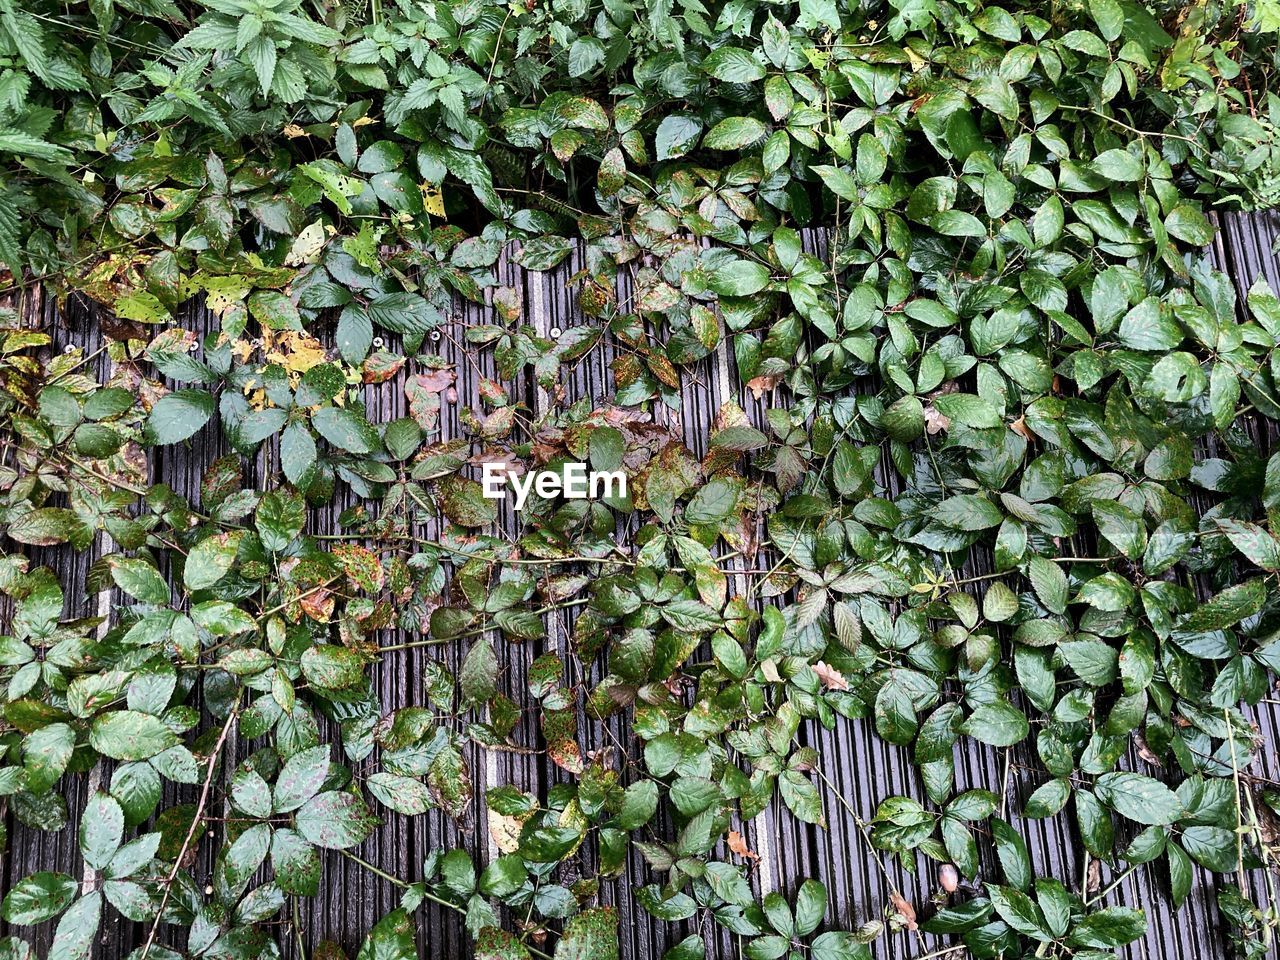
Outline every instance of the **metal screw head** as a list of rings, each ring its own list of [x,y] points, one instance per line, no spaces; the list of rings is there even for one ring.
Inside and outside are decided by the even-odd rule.
[[[374,348],[381,349],[384,345],[384,341],[382,337],[376,337],[372,340],[372,344]]]
[[[432,342],[439,342],[441,339],[441,332],[437,330],[433,330],[430,334],[430,338]]]
[[[553,339],[558,339],[562,336],[562,331],[560,327],[556,326],[549,329],[549,336]]]
[[[64,348],[64,353],[69,354],[74,353],[78,349],[77,345],[72,343],[68,343]]]
[[[192,340],[189,344],[187,348],[189,352],[193,353],[197,351],[199,345],[197,340]]]

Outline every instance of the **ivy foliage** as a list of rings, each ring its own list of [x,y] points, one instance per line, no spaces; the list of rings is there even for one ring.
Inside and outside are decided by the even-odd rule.
[[[864,960],[888,927],[955,937],[976,957],[1102,957],[1144,936],[1146,905],[1119,902],[1126,876],[1148,870],[1180,905],[1201,869],[1274,883],[1279,795],[1257,772],[1251,713],[1280,672],[1280,458],[1256,441],[1280,416],[1280,303],[1263,282],[1243,296],[1200,255],[1214,235],[1212,210],[1272,205],[1280,194],[1275,5],[808,0],[306,3],[295,0],[100,0],[81,6],[0,0],[0,252],[19,302],[1,329],[0,587],[14,611],[1,639],[0,797],[26,828],[75,829],[84,876],[45,871],[12,880],[0,913],[15,928],[56,921],[51,957],[84,959],[113,911],[148,931],[136,959],[294,954],[298,900],[319,893],[326,858],[347,857],[401,890],[400,906],[370,930],[359,960],[416,958],[415,915],[426,902],[459,912],[483,960],[616,958],[619,920],[600,895],[639,856],[638,904],[661,921],[717,923],[754,959]],[[858,834],[886,874],[891,901],[834,917],[818,878],[762,894],[742,828],[777,800],[799,821],[822,826],[841,797],[807,731],[866,722],[919,766],[919,796],[885,796]],[[542,796],[494,783],[482,799],[497,852],[435,850],[412,876],[394,876],[354,852],[387,815],[471,812],[476,749],[544,752],[566,775]],[[628,475],[628,493],[588,502],[534,495],[507,536],[475,473],[481,460],[545,469],[576,461]],[[727,400],[699,457],[659,422],[715,353],[769,409],[759,419]],[[51,351],[25,300],[35,283],[99,302],[105,357]],[[497,277],[504,250],[530,272],[574,262],[575,326],[555,332]],[[1034,873],[1021,822],[1065,817],[1088,854],[1079,887]],[[1277,907],[1225,886],[1219,903],[1242,953],[1259,957],[1274,944]],[[376,671],[419,646],[429,651],[421,706],[380,702]],[[172,447],[207,450],[217,436],[227,447],[187,498],[154,469]],[[958,782],[955,756],[970,740],[1000,755],[1026,789]],[[441,429],[462,362],[492,364],[458,437]],[[912,904],[897,885],[923,859],[941,864],[935,902]],[[577,400],[571,373],[609,356],[611,396]],[[94,768],[100,785],[73,825],[65,785]],[[69,551],[93,551],[87,584],[60,582],[56,570]],[[371,392],[402,393],[407,416],[380,423]],[[211,334],[187,329],[193,298],[217,317]],[[667,954],[689,960],[715,950],[694,933]],[[104,601],[90,617],[66,618],[83,587]],[[217,852],[207,886],[189,866],[200,845]],[[197,801],[164,806],[167,784],[189,785]],[[0,942],[4,956],[33,955],[18,934]],[[431,648],[463,650],[455,676]],[[563,644],[548,642],[548,622],[572,622]],[[470,300],[484,322],[455,315]]]

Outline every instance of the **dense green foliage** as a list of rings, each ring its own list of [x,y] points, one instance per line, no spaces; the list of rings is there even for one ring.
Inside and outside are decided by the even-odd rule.
[[[459,910],[484,960],[616,957],[616,916],[595,900],[638,850],[649,871],[635,897],[660,920],[712,920],[741,938],[744,957],[861,960],[887,925],[958,936],[974,956],[1099,958],[1143,935],[1145,906],[1116,899],[1129,871],[1153,871],[1180,905],[1196,868],[1275,879],[1278,795],[1249,773],[1258,746],[1248,715],[1280,671],[1280,462],[1254,440],[1280,413],[1280,301],[1261,283],[1246,298],[1201,260],[1213,209],[1270,205],[1280,197],[1275,5],[787,0],[591,0],[320,3],[0,0],[0,249],[18,305],[1,332],[0,586],[16,611],[1,644],[0,798],[24,825],[68,828],[63,784],[96,768],[100,785],[76,826],[86,876],[43,872],[13,881],[0,914],[17,927],[58,918],[53,957],[86,958],[108,910],[148,925],[139,958],[258,957],[296,950],[277,925],[324,884],[322,851],[346,855],[377,828],[379,812],[464,814],[473,802],[469,747],[544,751],[572,777],[540,797],[496,785],[484,797],[499,856],[442,849],[404,878],[402,905],[371,930],[360,960],[416,958],[413,914],[426,900]],[[797,819],[824,825],[824,758],[801,742],[803,725],[867,722],[920,766],[921,796],[885,798],[860,833],[890,879],[923,857],[945,865],[936,904],[857,904],[882,918],[849,933],[823,926],[828,894],[816,879],[758,898],[739,828],[778,798]],[[474,478],[478,459],[546,466],[575,460],[629,474],[630,495],[605,502],[533,498],[510,538]],[[771,410],[763,423],[726,404],[700,460],[649,417],[719,348]],[[35,283],[109,306],[106,383],[80,350],[50,356],[48,333],[21,324]],[[573,287],[583,322],[552,338],[495,275],[499,253],[513,241],[527,270],[548,270],[583,248]],[[534,411],[501,382],[486,381],[464,438],[441,439],[441,405],[456,380],[442,343],[491,354],[500,380],[534,382],[549,400]],[[1087,852],[1084,889],[1033,874],[1020,820],[1070,817]],[[964,738],[1003,752],[1034,743],[1033,793],[955,781],[954,752]],[[409,647],[466,649],[456,678],[434,657],[420,707],[378,701],[373,674]],[[85,551],[98,540],[89,591],[120,591],[95,617],[67,620],[64,587],[25,547]],[[218,430],[230,447],[189,502],[151,472],[152,449],[208,440]],[[1278,909],[1227,887],[1220,903],[1250,957],[1273,944]],[[607,346],[616,383],[609,401],[560,403],[567,370]],[[402,384],[410,416],[371,423],[364,385]],[[572,645],[533,657],[549,614],[573,611]],[[320,537],[313,511],[348,493],[360,502]],[[197,297],[221,326],[201,340],[178,310]],[[492,304],[491,323],[467,325],[453,317],[457,298]],[[500,692],[506,663],[530,660],[520,702]],[[219,851],[208,888],[189,871],[196,844]],[[194,785],[199,802],[161,807],[164,782]],[[1001,870],[955,892],[979,876],[978,843],[993,844]],[[599,721],[622,714],[637,738],[630,752]],[[822,258],[801,248],[801,227],[831,231]],[[597,875],[573,878],[562,865],[587,848]],[[540,743],[515,736],[522,711],[540,716]],[[17,936],[0,942],[0,957],[31,956]],[[696,934],[668,956],[703,957]],[[226,744],[247,760],[223,775]]]

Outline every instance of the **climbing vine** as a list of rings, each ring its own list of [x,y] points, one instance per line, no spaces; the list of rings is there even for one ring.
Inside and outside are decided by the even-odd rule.
[[[1148,904],[1122,902],[1123,880],[1143,870],[1180,906],[1200,869],[1230,876],[1218,898],[1238,950],[1256,958],[1275,946],[1280,786],[1260,775],[1252,712],[1280,673],[1280,455],[1268,449],[1280,414],[1280,302],[1261,280],[1243,294],[1205,258],[1217,214],[1280,202],[1275,4],[898,0],[427,2],[0,0],[0,256],[11,306],[0,320],[0,589],[6,599],[0,650],[0,801],[24,829],[75,831],[84,876],[48,870],[6,880],[0,957],[34,956],[25,928],[54,921],[50,958],[87,958],[111,911],[144,929],[136,960],[303,956],[314,949],[297,904],[322,890],[325,863],[342,857],[400,891],[399,906],[368,932],[359,960],[417,958],[415,917],[424,903],[458,912],[482,960],[616,958],[619,921],[600,893],[628,873],[638,904],[660,921],[701,921],[668,960],[715,955],[703,936],[714,923],[737,939],[744,957],[861,960],[890,929],[947,935],[977,957],[1099,958],[1144,936]],[[762,895],[743,825],[776,803],[808,825],[848,813],[893,895],[886,904],[831,905],[820,876]],[[836,788],[812,730],[864,723],[918,766],[918,796],[886,796],[864,821]],[[355,851],[387,816],[471,816],[481,802],[493,842],[437,850],[405,877]],[[590,501],[534,494],[514,519],[484,494],[477,468],[488,461],[523,471],[581,463],[627,476],[628,491]],[[1087,855],[1078,887],[1035,872],[1021,824],[1050,816],[1068,821]],[[695,453],[667,424],[714,355],[739,376]],[[545,755],[565,776],[542,795],[495,783],[475,797],[477,750]],[[504,278],[510,265],[568,275],[576,322],[554,331]],[[1016,783],[961,783],[954,756],[970,740],[1001,757]],[[383,703],[376,673],[411,651],[424,657],[423,689]],[[39,320],[41,297],[97,306],[93,329],[52,330]],[[895,880],[928,860],[939,875],[933,902],[911,903]],[[572,377],[584,364],[608,365],[609,396],[584,397]],[[169,471],[187,455],[205,466],[199,491],[178,493]],[[70,780],[95,783],[81,812],[65,803]],[[215,855],[208,882],[192,866],[199,849]],[[1250,901],[1251,872],[1271,901]]]

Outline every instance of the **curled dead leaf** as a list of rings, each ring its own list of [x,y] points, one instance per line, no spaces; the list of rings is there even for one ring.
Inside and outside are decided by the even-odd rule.
[[[727,839],[727,843],[730,850],[738,856],[758,861],[760,860],[760,856],[749,848],[744,838],[740,832],[735,830],[729,832]]]
[[[849,683],[839,670],[820,660],[814,664],[812,668],[822,682],[824,687],[829,690],[849,690]]]
[[[950,429],[951,425],[951,419],[939,411],[931,405],[924,408],[925,427],[928,434],[932,436]]]
[[[898,915],[907,929],[914,930],[918,928],[915,907],[898,891],[894,891],[889,895],[893,909]]]

